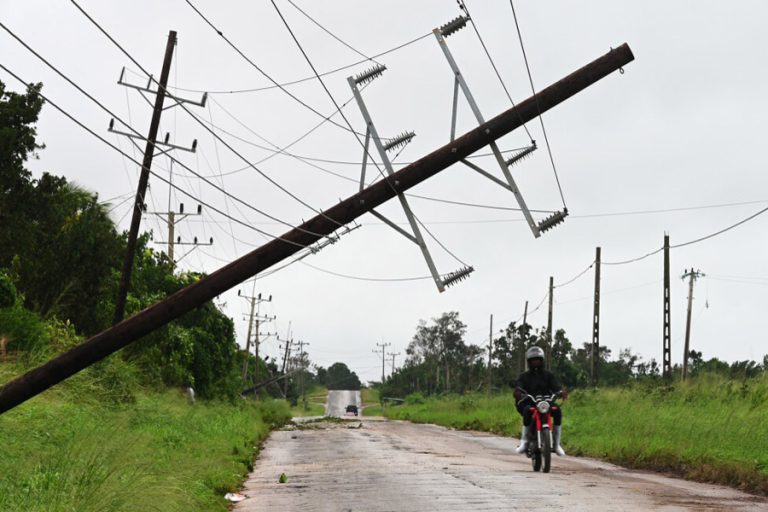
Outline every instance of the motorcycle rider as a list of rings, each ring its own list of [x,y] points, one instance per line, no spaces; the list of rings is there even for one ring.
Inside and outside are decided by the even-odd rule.
[[[523,428],[521,438],[521,444],[515,451],[521,454],[526,452],[528,445],[528,440],[531,429],[532,415],[531,407],[535,405],[532,399],[526,396],[522,390],[533,396],[555,394],[559,392],[564,400],[568,395],[567,390],[562,388],[556,376],[544,368],[544,362],[545,354],[543,349],[537,346],[533,346],[526,351],[526,359],[528,366],[528,370],[520,375],[515,384],[514,396],[517,401],[517,409],[523,420]],[[562,414],[561,407],[556,407],[551,412],[554,424],[553,437],[553,448],[555,453],[560,456],[564,456],[565,452],[560,445]]]

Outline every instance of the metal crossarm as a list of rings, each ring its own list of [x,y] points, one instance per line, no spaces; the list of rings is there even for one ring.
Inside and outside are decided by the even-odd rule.
[[[439,28],[435,28],[433,32],[453,72],[455,78],[453,106],[451,129],[451,140],[454,137],[457,113],[457,97],[460,88],[479,124],[484,124],[485,120],[449,48],[445,39],[446,32],[449,34],[459,29],[447,30],[446,27],[452,26],[455,20]],[[511,191],[515,197],[534,236],[538,238],[541,233],[539,227],[533,218],[529,209],[513,178],[508,164],[494,140],[489,145]],[[481,170],[484,176],[489,177],[487,172]],[[475,166],[471,168],[478,170]],[[499,180],[494,180],[497,184]]]

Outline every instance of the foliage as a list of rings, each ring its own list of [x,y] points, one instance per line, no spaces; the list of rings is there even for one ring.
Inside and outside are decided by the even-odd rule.
[[[326,386],[330,390],[361,390],[361,383],[356,373],[351,371],[345,363],[337,362],[332,365],[326,370],[322,371],[318,370],[318,381]],[[319,380],[322,374],[324,380]]]

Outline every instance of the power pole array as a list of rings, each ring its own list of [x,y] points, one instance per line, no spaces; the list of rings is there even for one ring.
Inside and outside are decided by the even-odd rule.
[[[600,287],[601,255],[601,248],[597,246],[595,260],[595,276],[594,295],[593,318],[592,341],[592,386],[598,386],[599,356],[599,334],[600,312]]]
[[[669,235],[665,233],[663,246],[664,258],[664,268],[663,287],[664,291],[663,298],[663,370],[662,374],[664,378],[668,379],[672,376],[671,355],[671,304],[670,281],[670,254]]]
[[[132,317],[92,337],[66,352],[6,383],[0,390],[0,413],[5,412],[192,310],[248,279],[284,260],[401,193],[405,192],[542,114],[634,60],[632,52],[627,44],[622,44],[597,59],[451,142],[344,200],[289,231],[136,314]]]
[[[243,294],[238,289],[238,295],[250,301],[250,311],[248,319],[248,327],[242,375],[243,382],[246,382],[250,350],[251,339],[255,339],[255,355],[256,359],[255,378],[256,383],[258,383],[260,370],[260,366],[258,362],[259,354],[259,346],[260,326],[261,322],[268,322],[277,318],[274,316],[268,316],[260,317],[258,308],[262,302],[272,302],[272,294],[267,299],[263,299],[261,292],[256,296],[247,296]],[[255,338],[252,338],[254,323],[255,325]]]
[[[691,329],[692,307],[694,284],[695,280],[706,275],[698,270],[691,269],[683,274],[682,279],[689,278],[689,288],[687,314],[684,353],[683,364],[682,379],[686,381],[688,370],[688,366],[690,347],[690,335]]]
[[[381,344],[377,343],[376,345],[380,349],[373,349],[373,353],[377,354],[381,353],[382,359],[382,376],[381,383],[384,384],[385,380],[385,366],[386,348],[392,345],[389,343],[382,343]]]

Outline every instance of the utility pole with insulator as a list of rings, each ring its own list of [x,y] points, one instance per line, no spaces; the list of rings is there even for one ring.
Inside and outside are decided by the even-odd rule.
[[[597,246],[595,260],[595,274],[594,295],[592,337],[592,385],[597,387],[598,383],[599,362],[600,356],[599,335],[600,313],[600,296],[601,248]]]
[[[155,244],[167,245],[167,254],[171,264],[175,266],[179,262],[198,247],[203,246],[213,246],[213,237],[209,238],[208,242],[200,242],[196,236],[192,241],[183,241],[181,237],[175,234],[176,225],[189,216],[197,216],[202,215],[202,206],[198,205],[196,213],[184,213],[184,203],[179,204],[178,212],[172,210],[169,202],[168,211],[162,212],[145,212],[148,214],[155,215],[165,220],[168,232],[166,241],[154,241]],[[177,259],[175,257],[175,246],[192,246],[190,250]]]
[[[272,294],[265,300],[260,292],[257,296],[248,296],[242,293],[238,289],[238,295],[250,301],[250,312],[248,318],[248,326],[245,351],[245,358],[243,363],[242,380],[246,383],[249,360],[251,340],[255,339],[255,348],[256,366],[254,371],[256,384],[258,384],[260,371],[259,356],[259,340],[261,323],[275,320],[277,316],[260,316],[260,306],[262,302],[272,302]],[[251,336],[255,324],[255,336]]]
[[[492,364],[493,342],[493,314],[490,315],[489,337],[488,356],[487,379],[487,393],[490,394],[492,383]]]
[[[382,359],[382,378],[381,380],[382,386],[385,382],[385,366],[386,348],[392,345],[389,343],[385,343],[376,343],[376,346],[380,348],[374,349],[373,353],[377,354],[381,353]]]
[[[118,84],[141,91],[142,93],[155,94],[154,106],[148,134],[146,138],[130,133],[118,131],[114,127],[114,119],[110,120],[109,131],[129,137],[133,143],[137,144],[133,139],[138,139],[145,142],[145,147],[142,164],[127,242],[126,251],[123,264],[113,319],[113,325],[119,323],[124,318],[125,308],[133,267],[137,240],[142,216],[146,209],[146,204],[145,200],[151,167],[156,148],[160,146],[167,147],[159,153],[164,154],[174,149],[185,149],[192,152],[196,151],[196,141],[194,141],[191,149],[184,148],[169,143],[169,138],[167,134],[164,141],[158,143],[157,138],[165,98],[169,97],[175,102],[172,106],[182,103],[193,103],[199,106],[204,106],[207,97],[205,94],[200,102],[194,102],[173,96],[167,90],[167,84],[177,35],[175,31],[169,31],[162,68],[156,91],[152,87],[154,79],[150,76],[146,86],[133,85],[123,81],[126,68],[123,68]]]
[[[687,313],[686,328],[682,376],[683,382],[687,379],[689,355],[690,351],[690,337],[691,329],[692,307],[694,284],[695,280],[702,277],[705,277],[705,274],[692,268],[690,270],[685,272],[682,277],[683,280],[687,278],[689,279],[689,287]]]
[[[461,136],[334,205],[259,247],[117,324],[93,336],[67,351],[7,382],[0,389],[0,414],[7,411],[162,327],[245,281],[283,261],[402,193],[420,184],[546,112],[633,61],[634,55],[627,44],[622,44],[565,77]]]
[[[391,376],[394,374],[396,365],[395,364],[395,358],[401,354],[399,353],[389,353],[386,355],[391,356],[392,359],[391,364]]]
[[[663,296],[663,365],[662,374],[665,379],[670,379],[672,375],[671,354],[671,304],[670,281],[670,252],[669,235],[665,233],[663,247],[664,259]]]

